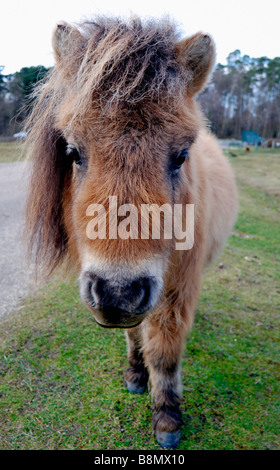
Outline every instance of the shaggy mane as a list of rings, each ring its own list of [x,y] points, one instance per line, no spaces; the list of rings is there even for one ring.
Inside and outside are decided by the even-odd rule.
[[[39,101],[47,111],[54,114],[59,105],[71,98],[74,119],[86,114],[93,102],[100,105],[105,112],[112,111],[117,112],[118,108],[127,105],[134,105],[146,99],[158,102],[164,100],[169,102],[169,106],[183,98],[190,77],[184,66],[178,63],[176,59],[176,45],[180,38],[175,24],[166,18],[159,20],[149,19],[144,21],[137,17],[124,21],[118,18],[109,18],[101,16],[91,21],[85,21],[76,25],[70,33],[69,43],[60,62],[55,66],[35,92],[35,96],[39,96]]]
[[[95,21],[80,23],[79,28],[86,41],[83,60],[78,71],[77,81],[80,88],[80,92],[85,94],[84,98],[88,98],[89,92],[108,104],[129,103],[136,103],[146,97],[152,100],[159,100],[162,94],[166,98],[171,98],[181,93],[186,87],[186,71],[181,69],[176,59],[175,46],[179,39],[175,25],[166,19],[160,21],[150,20],[143,22],[138,18],[134,18],[125,23],[118,19],[101,18]],[[69,65],[65,60],[65,66]]]

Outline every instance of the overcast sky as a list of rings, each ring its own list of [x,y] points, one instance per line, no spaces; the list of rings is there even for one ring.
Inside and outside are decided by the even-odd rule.
[[[175,19],[186,36],[201,30],[211,33],[216,42],[218,62],[225,63],[227,55],[236,49],[240,49],[243,54],[247,54],[253,57],[267,56],[272,58],[280,55],[280,0],[166,0],[117,0],[49,0],[45,1],[31,0],[1,0],[0,17],[0,65],[5,65],[4,74],[13,73],[22,67],[41,64],[47,66],[53,65],[53,57],[51,47],[51,35],[55,24],[62,20],[77,22],[84,17],[89,17],[97,13],[111,13],[116,15],[125,16],[134,13],[144,16],[160,17],[166,14]]]

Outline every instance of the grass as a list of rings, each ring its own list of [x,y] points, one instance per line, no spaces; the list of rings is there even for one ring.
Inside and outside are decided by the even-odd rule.
[[[21,142],[17,141],[8,141],[4,142],[0,142],[0,163],[4,163],[13,162],[19,161],[22,158],[21,153]]]
[[[279,335],[280,289],[279,285],[280,239],[279,221],[280,201],[279,187],[280,153],[271,151],[252,153],[230,159],[237,176],[240,199],[240,213],[233,233],[224,252],[204,273],[204,283],[197,309],[195,325],[187,342],[182,362],[183,390],[182,410],[184,421],[180,449],[280,449],[279,407]],[[104,330],[97,326],[79,298],[76,279],[63,282],[56,280],[27,300],[20,314],[1,324],[0,341],[0,422],[0,449],[22,449],[160,449],[153,439],[151,427],[151,401],[148,393],[138,396],[127,393],[123,385],[123,375],[126,365],[126,347],[123,330]]]

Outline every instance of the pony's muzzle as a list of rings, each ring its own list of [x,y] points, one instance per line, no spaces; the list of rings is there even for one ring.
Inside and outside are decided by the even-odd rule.
[[[90,271],[85,271],[80,278],[81,297],[93,311],[97,323],[105,327],[120,327],[127,328],[135,326],[140,323],[155,304],[155,300],[158,296],[158,287],[157,280],[153,277],[146,276],[128,280],[105,279]]]

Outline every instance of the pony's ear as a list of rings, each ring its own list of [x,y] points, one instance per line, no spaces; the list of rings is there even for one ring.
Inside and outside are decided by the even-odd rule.
[[[194,35],[179,42],[176,46],[176,50],[177,60],[185,67],[186,71],[189,75],[189,80],[187,90],[192,96],[202,91],[206,84],[214,65],[216,56],[215,44],[211,37],[207,34],[199,32]]]
[[[81,38],[81,34],[78,29],[65,22],[58,24],[57,25],[53,32],[52,41],[52,45],[54,52],[56,62],[59,63],[70,51],[72,47],[73,42]]]

